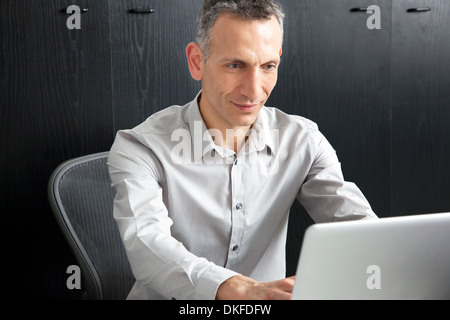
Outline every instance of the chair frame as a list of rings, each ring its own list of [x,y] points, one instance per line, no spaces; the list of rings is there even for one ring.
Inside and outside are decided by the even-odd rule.
[[[100,279],[95,267],[76,233],[64,208],[58,187],[61,180],[68,171],[75,166],[83,163],[108,157],[109,152],[102,152],[72,159],[64,162],[57,167],[53,172],[50,178],[48,186],[48,196],[51,207],[58,224],[71,249],[74,254],[76,259],[80,266],[85,287],[85,290],[82,298],[89,300],[103,300],[103,291]]]

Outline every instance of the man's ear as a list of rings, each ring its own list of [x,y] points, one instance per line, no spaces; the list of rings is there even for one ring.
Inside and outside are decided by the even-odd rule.
[[[193,79],[198,81],[202,80],[203,72],[203,66],[204,56],[198,44],[192,42],[187,45],[186,50],[186,54],[188,62],[188,64],[191,76]]]

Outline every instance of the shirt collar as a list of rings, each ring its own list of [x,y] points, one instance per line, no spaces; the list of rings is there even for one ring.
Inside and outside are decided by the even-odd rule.
[[[276,152],[278,137],[278,129],[271,129],[269,125],[269,121],[267,112],[264,106],[260,111],[253,126],[252,126],[249,138],[252,142],[251,145],[253,145],[256,151],[263,151],[266,147],[270,150],[272,154],[275,154]]]
[[[235,155],[234,151],[218,146],[214,142],[204,122],[200,112],[198,102],[202,92],[201,89],[194,100],[190,103],[187,114],[192,143],[193,160],[197,162],[206,154],[214,150],[220,154],[223,158]],[[268,120],[264,107],[260,111],[255,122],[250,131],[249,138],[243,150],[248,150],[247,153],[255,152],[259,152],[263,150],[267,147],[272,153],[275,154],[277,145],[276,143],[278,135],[276,130],[271,130],[268,124]]]

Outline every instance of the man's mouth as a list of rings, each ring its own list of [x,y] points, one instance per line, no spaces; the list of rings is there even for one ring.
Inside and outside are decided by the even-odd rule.
[[[248,113],[254,112],[259,106],[259,104],[242,104],[234,103],[233,101],[233,103],[240,111]]]

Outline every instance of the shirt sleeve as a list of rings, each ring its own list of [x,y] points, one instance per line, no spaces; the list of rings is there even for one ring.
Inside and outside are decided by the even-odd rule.
[[[173,222],[169,216],[167,208],[163,200],[163,190],[158,182],[161,178],[160,164],[150,150],[128,136],[119,132],[111,149],[108,161],[109,170],[113,186],[116,190],[116,195],[114,201],[114,216],[134,275],[139,284],[167,299],[182,299],[205,300],[215,299],[217,289],[221,283],[237,273],[219,266],[201,257],[197,257],[186,249],[181,242],[172,237],[170,228]]]
[[[311,148],[313,155],[313,163],[305,181],[301,188],[297,197],[299,201],[308,212],[316,223],[338,221],[377,218],[369,203],[361,191],[354,183],[344,180],[341,165],[335,151],[325,137],[317,130],[312,131],[311,138]]]

